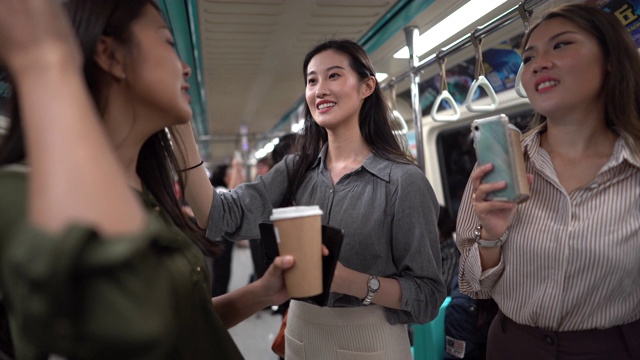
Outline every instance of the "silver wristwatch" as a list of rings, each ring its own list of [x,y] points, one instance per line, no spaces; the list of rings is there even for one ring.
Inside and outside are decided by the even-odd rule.
[[[362,303],[364,305],[369,305],[373,299],[380,287],[380,282],[377,276],[371,275],[370,275],[367,281],[368,293]]]
[[[495,240],[482,240],[481,237],[482,226],[478,225],[474,230],[474,238],[478,245],[478,246],[488,248],[493,248],[502,246],[508,237],[509,231],[507,230],[499,239]]]

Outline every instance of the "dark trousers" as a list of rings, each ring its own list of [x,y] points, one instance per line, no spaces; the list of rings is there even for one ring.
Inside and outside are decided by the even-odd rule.
[[[570,331],[565,332],[549,331],[540,328],[520,325],[507,317],[500,311],[493,321],[489,330],[487,348],[487,360],[510,360],[514,359],[525,360],[638,360],[640,359],[640,320],[628,324],[600,330]]]
[[[231,270],[232,254],[234,243],[225,239],[220,242],[224,249],[222,253],[213,258],[211,275],[212,277],[212,297],[218,296],[227,293],[231,275]]]

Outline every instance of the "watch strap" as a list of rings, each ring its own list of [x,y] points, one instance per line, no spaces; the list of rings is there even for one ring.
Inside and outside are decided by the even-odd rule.
[[[367,281],[368,292],[365,298],[362,302],[363,305],[369,305],[372,301],[378,290],[379,290],[380,284],[378,277],[373,275],[370,275]],[[378,285],[378,287],[374,289],[370,284],[373,281],[377,281]]]
[[[481,234],[482,226],[478,225],[474,230],[474,235],[475,241],[479,244],[477,245],[481,247],[490,248],[501,247],[504,243],[508,237],[509,231],[507,230],[499,239],[495,240],[484,240],[480,238]]]

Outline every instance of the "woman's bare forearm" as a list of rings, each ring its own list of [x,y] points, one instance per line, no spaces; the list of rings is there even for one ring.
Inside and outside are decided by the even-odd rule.
[[[29,217],[32,222],[45,230],[58,231],[72,223],[81,223],[92,226],[105,235],[127,234],[142,228],[146,215],[135,195],[127,184],[124,173],[107,138],[85,84],[80,68],[62,48],[59,56],[49,54],[38,58],[28,56],[22,59],[22,64],[14,66],[11,70],[16,85],[31,170],[29,189]]]
[[[195,216],[198,224],[202,229],[207,227],[213,196],[215,191],[209,180],[204,166],[200,166],[182,173],[185,175],[186,182],[185,197]],[[176,146],[175,150],[179,165],[183,170],[199,163],[201,159],[192,128],[190,124],[183,124],[175,127],[176,134],[181,138],[180,146]]]

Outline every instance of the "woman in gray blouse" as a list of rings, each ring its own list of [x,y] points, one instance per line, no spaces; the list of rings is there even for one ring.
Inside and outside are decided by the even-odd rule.
[[[348,40],[335,40],[320,44],[305,57],[303,70],[306,87],[305,123],[300,154],[288,156],[268,173],[252,183],[241,185],[229,193],[214,194],[205,187],[203,168],[191,170],[186,194],[201,226],[206,226],[208,236],[213,239],[223,236],[230,239],[254,238],[259,236],[258,224],[269,219],[273,208],[292,205],[318,205],[323,211],[323,223],[344,230],[344,241],[332,285],[328,307],[321,307],[300,301],[291,301],[286,334],[286,354],[288,359],[304,358],[304,354],[320,359],[340,359],[365,356],[369,359],[412,359],[405,324],[427,322],[435,318],[446,293],[440,273],[441,265],[437,225],[439,205],[427,179],[397,142],[390,126],[390,112],[365,51],[357,44]],[[184,154],[185,167],[200,162],[194,143]]]

